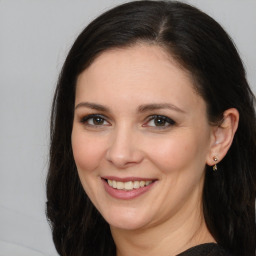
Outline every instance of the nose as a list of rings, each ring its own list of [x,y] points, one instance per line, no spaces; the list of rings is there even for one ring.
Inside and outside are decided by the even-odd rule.
[[[120,128],[122,127],[120,127],[119,129],[115,129],[112,134],[110,141],[109,146],[106,153],[106,157],[107,161],[108,161],[120,169],[123,169],[133,165],[136,164],[140,163],[143,159],[143,154],[142,150],[139,149],[141,145],[140,146],[140,141],[139,137],[137,133],[131,129],[127,127]]]

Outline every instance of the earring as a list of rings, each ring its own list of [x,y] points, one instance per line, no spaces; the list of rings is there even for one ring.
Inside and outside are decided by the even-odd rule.
[[[213,171],[217,171],[217,165],[215,162],[215,165],[213,167]],[[218,158],[215,156],[214,155],[213,160],[216,162],[218,161]]]

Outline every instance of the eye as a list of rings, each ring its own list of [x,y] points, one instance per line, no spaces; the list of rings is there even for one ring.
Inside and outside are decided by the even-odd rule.
[[[175,123],[176,122],[171,119],[165,116],[159,115],[154,115],[149,117],[149,121],[145,124],[143,126],[155,127],[164,128],[168,127],[175,124]]]
[[[101,115],[96,114],[92,114],[87,116],[86,116],[81,119],[81,123],[91,126],[108,126],[111,124]]]

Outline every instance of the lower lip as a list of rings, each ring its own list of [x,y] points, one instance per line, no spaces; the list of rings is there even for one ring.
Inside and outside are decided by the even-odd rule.
[[[150,190],[150,189],[154,186],[155,182],[153,182],[147,186],[136,189],[130,190],[119,190],[112,187],[108,185],[108,184],[104,179],[103,181],[104,187],[107,193],[113,197],[117,199],[127,200],[136,198]]]

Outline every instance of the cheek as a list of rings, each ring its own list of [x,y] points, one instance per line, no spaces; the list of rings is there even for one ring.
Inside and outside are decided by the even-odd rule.
[[[72,147],[74,159],[79,172],[90,172],[96,169],[100,162],[104,153],[104,146],[102,140],[99,144],[96,139],[89,136],[88,135],[86,136],[78,131],[73,131],[72,134]]]
[[[200,143],[196,137],[191,135],[189,132],[185,133],[172,135],[168,138],[163,138],[156,143],[152,144],[154,145],[148,154],[153,162],[165,173],[169,173],[176,170],[181,171],[193,168],[193,169],[197,166],[203,166],[199,169],[203,169],[205,161],[204,155],[205,153],[205,148]]]

